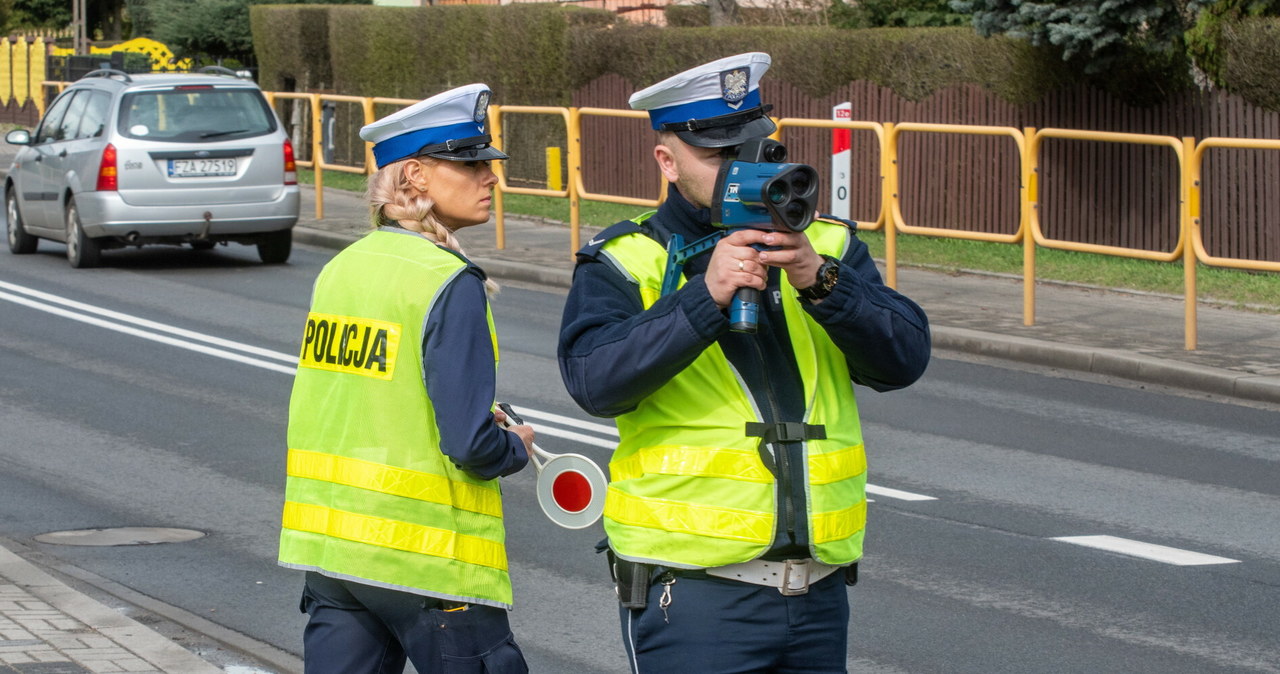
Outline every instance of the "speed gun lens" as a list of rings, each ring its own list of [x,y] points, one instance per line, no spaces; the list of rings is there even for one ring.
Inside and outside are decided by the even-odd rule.
[[[809,191],[811,183],[810,176],[807,172],[802,171],[798,171],[792,174],[791,184],[792,192],[797,195],[806,195]]]
[[[775,181],[768,184],[767,189],[767,196],[768,200],[775,204],[781,204],[785,202],[788,197],[786,185],[780,181]]]

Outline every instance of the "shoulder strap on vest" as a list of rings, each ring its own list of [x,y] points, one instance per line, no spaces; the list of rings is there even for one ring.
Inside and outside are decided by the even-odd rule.
[[[604,245],[609,241],[628,234],[645,232],[643,223],[657,211],[650,211],[630,220],[621,221],[607,228],[594,236],[577,252],[576,256],[595,259]]]
[[[845,219],[829,214],[819,213],[816,219],[817,220],[833,224],[842,225],[850,229],[855,230],[857,229],[857,223],[853,221]]]

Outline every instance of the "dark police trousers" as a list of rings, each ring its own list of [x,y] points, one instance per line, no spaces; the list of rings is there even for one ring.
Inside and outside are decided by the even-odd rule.
[[[420,674],[527,674],[528,669],[521,652],[514,640],[505,609],[469,604],[465,610],[445,611],[446,603],[432,598],[328,577],[308,571],[300,609],[311,617],[304,631],[305,674],[402,674],[407,657]]]
[[[678,576],[659,575],[649,589],[645,609],[620,608],[623,639],[633,674],[667,674],[686,672],[701,674],[764,672],[783,674],[845,673],[846,669],[849,604],[844,573],[835,573],[811,585],[807,594],[784,596],[775,588],[692,573]]]

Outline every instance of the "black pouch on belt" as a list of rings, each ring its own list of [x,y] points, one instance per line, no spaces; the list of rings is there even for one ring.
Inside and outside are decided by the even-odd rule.
[[[647,605],[647,597],[654,565],[634,562],[617,558],[611,550],[607,550],[607,555],[610,565],[611,574],[616,584],[616,589],[620,603],[626,609],[644,609]]]

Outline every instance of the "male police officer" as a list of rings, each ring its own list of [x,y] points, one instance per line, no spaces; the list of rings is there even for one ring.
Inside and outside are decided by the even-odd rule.
[[[659,140],[653,155],[672,187],[658,211],[607,229],[580,252],[560,334],[559,359],[563,379],[576,402],[593,415],[615,417],[621,439],[612,459],[604,522],[620,596],[624,643],[634,672],[845,672],[849,608],[845,585],[855,580],[865,521],[865,462],[853,382],[883,391],[906,387],[922,375],[931,353],[927,319],[918,305],[884,285],[869,254],[850,224],[818,219],[802,232],[744,230],[731,233],[685,266],[678,290],[661,297],[667,243],[676,233],[689,243],[712,233],[710,213],[716,174],[725,156],[746,141],[775,131],[757,87],[771,60],[766,53],[748,53],[719,60],[671,77],[631,96],[632,108],[647,110]],[[725,310],[737,288],[764,290],[758,333],[733,333]]]
[[[308,571],[301,608],[311,616],[303,637],[307,674],[388,674],[403,671],[406,655],[421,674],[476,669],[511,673],[528,671],[507,624],[513,589],[508,573],[499,478],[525,467],[533,431],[524,425],[508,432],[495,424],[505,416],[493,413],[497,345],[484,288],[484,274],[452,247],[452,230],[488,221],[488,192],[496,181],[488,161],[507,157],[490,146],[484,125],[490,91],[481,83],[446,91],[365,127],[360,135],[371,142],[379,170],[370,179],[370,201],[378,228],[333,257],[316,281],[290,404],[286,493],[279,553],[280,565]]]

